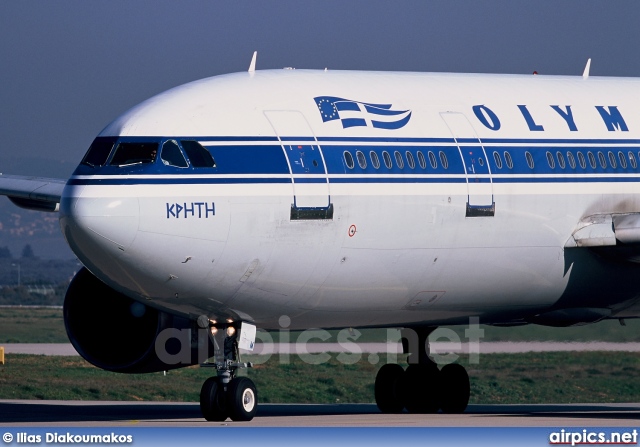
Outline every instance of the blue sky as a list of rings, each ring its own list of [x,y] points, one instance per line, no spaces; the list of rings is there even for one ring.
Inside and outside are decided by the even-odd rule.
[[[115,117],[137,103],[168,88],[203,77],[247,69],[253,50],[259,50],[258,69],[292,66],[297,68],[518,73],[581,74],[588,56],[593,58],[592,75],[617,76],[639,76],[640,2],[631,0],[611,2],[584,0],[546,1],[499,0],[467,1],[282,1],[142,1],[98,0],[16,1],[0,0],[0,135],[4,143],[0,151],[0,172],[60,176],[66,176],[82,156],[95,135]],[[42,167],[35,160],[57,160]]]

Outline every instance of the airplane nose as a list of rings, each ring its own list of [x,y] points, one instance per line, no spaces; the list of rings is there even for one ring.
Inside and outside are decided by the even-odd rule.
[[[90,259],[111,254],[117,256],[129,248],[137,233],[139,220],[139,206],[137,197],[124,197],[106,196],[97,193],[100,189],[83,186],[67,186],[64,191],[60,206],[62,229],[72,249],[81,258],[85,257]]]

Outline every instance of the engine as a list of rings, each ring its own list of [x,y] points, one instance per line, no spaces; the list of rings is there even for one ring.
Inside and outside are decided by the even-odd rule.
[[[116,291],[101,281],[86,269],[82,268],[74,277],[67,290],[64,305],[64,318],[66,330],[71,343],[82,357],[99,368],[116,372],[129,373],[146,373],[174,369],[201,363],[209,357],[208,353],[213,353],[213,347],[205,329],[199,329],[195,321],[163,312],[140,303]]]

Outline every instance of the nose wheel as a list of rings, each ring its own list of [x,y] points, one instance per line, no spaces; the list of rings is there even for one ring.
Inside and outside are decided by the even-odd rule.
[[[228,418],[234,421],[251,421],[257,412],[257,393],[255,385],[252,380],[246,377],[237,377],[229,381],[226,387],[220,376],[208,378],[203,385],[200,395],[200,407],[203,417],[209,421],[224,421]]]
[[[223,384],[221,382],[218,377],[211,377],[206,380],[202,387],[200,395],[200,407],[203,417],[209,421],[223,421],[227,419],[229,415],[226,395]]]
[[[249,378],[244,377],[240,377],[232,380],[228,386],[227,393],[229,416],[233,421],[249,421],[253,419],[257,410],[257,393],[255,385]]]

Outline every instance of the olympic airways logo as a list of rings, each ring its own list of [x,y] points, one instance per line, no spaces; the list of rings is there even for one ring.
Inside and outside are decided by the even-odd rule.
[[[314,98],[323,121],[324,122],[339,120],[344,128],[356,127],[360,126],[391,130],[399,129],[405,126],[409,121],[411,117],[411,110],[396,110],[392,109],[392,104],[380,104],[368,103],[330,96],[320,96]]]

